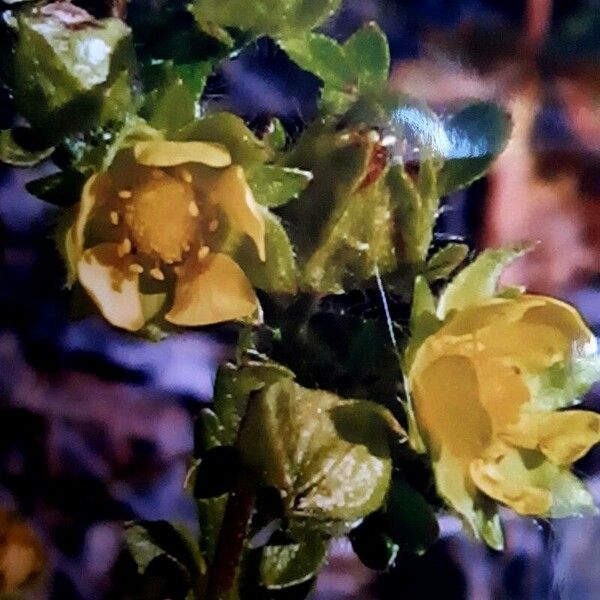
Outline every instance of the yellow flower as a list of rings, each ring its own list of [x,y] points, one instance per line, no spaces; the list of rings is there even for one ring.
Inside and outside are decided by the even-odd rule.
[[[242,166],[232,165],[230,153],[222,145],[200,142],[173,142],[156,140],[139,142],[130,150],[123,151],[107,171],[91,177],[84,187],[76,218],[67,236],[70,259],[79,281],[111,324],[130,331],[140,330],[151,315],[146,307],[165,301],[171,304],[165,318],[171,323],[182,326],[200,326],[250,316],[257,310],[258,304],[253,288],[241,269],[229,255],[220,251],[229,232],[245,234],[252,239],[260,259],[265,261],[265,225],[246,180]]]
[[[480,535],[492,546],[501,548],[502,538],[494,501],[507,506],[521,515],[560,516],[594,511],[592,498],[581,482],[571,473],[570,466],[600,440],[600,415],[587,411],[556,411],[574,403],[586,377],[580,372],[597,352],[596,340],[574,307],[548,297],[517,294],[513,297],[482,297],[475,306],[456,306],[441,318],[435,331],[424,339],[411,357],[408,374],[413,424],[413,439],[422,442],[431,457],[438,492],[471,526],[476,535]]]

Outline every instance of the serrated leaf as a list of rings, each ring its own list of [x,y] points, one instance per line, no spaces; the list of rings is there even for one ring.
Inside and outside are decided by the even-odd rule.
[[[250,4],[245,0],[195,0],[192,10],[198,21],[225,27],[232,27],[270,35],[277,37],[283,35],[289,37],[314,28],[318,26],[336,10],[342,0],[256,0]]]
[[[252,241],[244,238],[236,253],[236,260],[242,268],[254,286],[269,293],[288,294],[294,294],[298,287],[298,271],[294,251],[286,231],[278,218],[267,210],[261,207],[266,227],[265,236],[265,252],[266,258],[264,262],[259,259]]]
[[[390,52],[387,37],[376,23],[369,23],[350,37],[344,45],[347,62],[356,71],[358,82],[358,87],[361,92],[371,92],[376,93],[382,91],[387,85],[390,66]]]
[[[353,79],[352,65],[348,61],[343,47],[333,39],[323,34],[317,33],[309,33],[303,38],[281,40],[279,43],[282,48],[294,62],[304,70],[313,73],[322,80],[324,84],[340,90],[352,83]]]
[[[295,586],[310,580],[314,577],[325,561],[326,553],[326,545],[320,534],[316,532],[308,532],[299,543],[284,545],[268,545],[263,548],[260,566],[261,584],[268,589],[275,590]]]
[[[469,252],[469,247],[465,244],[451,243],[441,249],[431,257],[427,264],[426,276],[428,281],[432,282],[449,277],[454,271],[466,258]]]
[[[15,139],[11,130],[0,130],[0,162],[17,167],[32,167],[49,157],[55,149],[51,147],[36,150],[28,150],[22,147]]]
[[[281,167],[273,165],[258,165],[246,170],[246,178],[254,194],[256,201],[263,206],[270,208],[275,208],[283,205],[295,198],[307,187],[312,179],[312,173],[299,169]]]
[[[458,274],[446,288],[440,298],[437,311],[438,316],[443,319],[453,310],[460,310],[470,306],[479,304],[491,298],[496,294],[499,277],[506,266],[529,250],[530,245],[510,248],[500,249],[488,249],[481,253],[477,259]]]
[[[365,516],[380,506],[386,493],[391,472],[389,449],[390,434],[388,424],[381,418],[366,418],[365,430],[351,432],[358,437],[359,443],[347,440],[348,431],[338,429],[334,411],[343,406],[345,411],[355,411],[353,418],[357,428],[364,418],[372,414],[373,403],[359,400],[344,400],[331,393],[303,388],[288,379],[273,384],[257,395],[249,406],[244,427],[240,433],[239,446],[244,463],[255,473],[263,485],[276,487],[284,492],[287,510],[291,517],[327,522],[337,521],[350,522]]]
[[[509,116],[503,109],[496,105],[484,102],[478,102],[467,107],[452,117],[446,125],[446,129],[449,142],[448,153],[445,157],[445,163],[439,174],[438,181],[439,195],[444,196],[467,186],[484,174],[492,163],[504,148],[509,138],[511,130],[511,124]]]
[[[221,112],[208,115],[181,130],[176,136],[178,140],[195,140],[222,144],[227,148],[231,155],[233,163],[248,168],[259,163],[264,163],[268,157],[268,153],[263,142],[257,138],[240,117],[231,113]]]

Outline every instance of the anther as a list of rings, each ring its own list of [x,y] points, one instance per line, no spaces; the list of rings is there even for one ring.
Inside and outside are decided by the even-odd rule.
[[[208,228],[209,232],[213,233],[217,230],[219,226],[219,221],[216,219],[212,219],[208,226]]]
[[[210,252],[210,248],[207,245],[203,246],[198,250],[197,257],[199,261],[203,260],[208,256]]]
[[[191,201],[188,206],[188,210],[190,215],[195,218],[199,216],[199,209],[197,205],[194,201]]]
[[[165,277],[163,273],[159,267],[156,267],[150,270],[150,276],[155,279],[159,281],[164,281]]]
[[[164,174],[162,170],[158,169],[153,169],[151,172],[151,176],[155,179],[160,179],[162,178]]]
[[[122,257],[130,253],[132,249],[132,244],[130,239],[129,238],[125,238],[121,244],[119,245],[118,252],[119,257]]]
[[[117,225],[119,224],[119,215],[117,211],[111,211],[110,214],[110,220],[112,224],[116,226]]]
[[[120,190],[118,193],[118,197],[122,199],[130,199],[132,196],[132,192],[129,190]]]
[[[144,268],[141,265],[136,263],[132,263],[129,267],[129,269],[132,273],[141,274],[144,272]]]
[[[185,183],[190,184],[192,183],[193,179],[192,174],[186,169],[182,169],[181,172],[181,178]]]

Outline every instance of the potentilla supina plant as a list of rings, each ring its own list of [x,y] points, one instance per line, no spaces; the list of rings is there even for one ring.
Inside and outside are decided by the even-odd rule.
[[[133,148],[122,151],[108,170],[92,176],[85,184],[75,219],[67,235],[69,260],[75,276],[91,297],[105,318],[114,326],[133,331],[141,329],[149,318],[148,305],[169,306],[164,318],[171,323],[180,326],[199,326],[253,316],[258,311],[258,301],[251,285],[242,270],[225,250],[231,235],[247,235],[252,239],[259,258],[265,261],[265,226],[241,166],[232,164],[230,153],[223,145],[201,142],[176,142],[152,140],[135,143]]]

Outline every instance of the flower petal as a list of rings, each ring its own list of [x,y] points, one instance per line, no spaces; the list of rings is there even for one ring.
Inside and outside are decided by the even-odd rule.
[[[182,326],[200,326],[232,320],[252,315],[258,308],[258,301],[251,285],[244,273],[234,260],[224,253],[210,254],[205,260],[199,261],[194,257],[187,260],[182,267],[176,287],[174,303],[166,318],[171,323]]]
[[[479,384],[473,363],[465,356],[449,355],[441,357],[427,365],[420,374],[415,377],[411,374],[411,388],[413,392],[414,406],[421,433],[434,453],[441,447],[447,447],[451,453],[468,461],[480,455],[490,442],[492,434],[492,424],[489,416],[481,403]]]
[[[245,233],[254,241],[260,260],[264,262],[266,257],[265,242],[265,234],[266,228],[264,219],[249,187],[242,167],[235,165],[225,170],[220,172],[209,192],[212,201],[220,206],[225,213],[232,227],[237,230]]]
[[[178,142],[158,140],[144,141],[136,143],[134,147],[134,154],[138,163],[145,166],[160,167],[170,167],[188,163],[199,163],[216,168],[228,167],[231,163],[231,157],[228,149],[219,144],[198,141],[184,142]]]
[[[106,319],[114,326],[131,331],[138,331],[144,324],[144,320],[139,290],[139,276],[128,269],[130,258],[120,258],[118,253],[119,245],[114,243],[104,243],[85,251],[78,264],[78,274],[80,282],[90,295]]]
[[[74,254],[73,258],[79,260],[83,252],[85,240],[85,229],[90,216],[97,203],[101,194],[105,187],[102,175],[92,175],[86,182],[83,188],[75,220],[71,228],[70,233],[72,248]]]
[[[530,449],[538,449],[556,465],[568,466],[585,455],[596,444],[600,441],[600,415],[589,411],[569,411],[567,412],[523,414],[518,424],[508,428],[506,432],[501,434],[501,438],[507,442],[520,447]]]
[[[552,495],[548,490],[520,481],[519,473],[512,469],[512,462],[501,457],[493,460],[475,459],[470,466],[470,473],[473,480],[479,489],[492,498],[508,506],[516,512],[522,515],[544,515],[548,513],[552,505]]]

